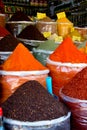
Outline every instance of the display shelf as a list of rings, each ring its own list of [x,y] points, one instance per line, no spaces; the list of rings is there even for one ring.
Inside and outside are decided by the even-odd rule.
[[[17,11],[23,11],[25,14],[30,15],[34,15],[32,16],[36,15],[37,12],[46,12],[47,10],[47,1],[45,0],[41,1],[43,0],[26,0],[22,1],[18,0],[19,1],[13,1],[9,2],[8,0],[3,0],[3,2],[5,6],[5,13],[10,16],[16,12]]]

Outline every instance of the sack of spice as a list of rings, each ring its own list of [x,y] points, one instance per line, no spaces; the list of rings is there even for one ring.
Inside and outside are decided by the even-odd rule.
[[[0,102],[2,102],[6,100],[18,87],[20,85],[28,80],[32,80],[34,79],[38,81],[45,87],[46,87],[46,82],[45,80],[48,75],[49,71],[48,68],[47,68],[41,64],[38,60],[36,60],[29,50],[21,43],[20,42],[12,53],[6,60],[5,62],[4,60],[4,63],[0,65],[0,82],[2,91],[0,95],[1,95],[1,99]]]
[[[44,65],[46,65],[46,61],[48,56],[58,47],[58,44],[55,43],[54,40],[45,40],[47,41],[43,42],[43,44],[40,44],[37,48],[33,48],[33,54],[37,60],[38,60]]]
[[[14,13],[11,17],[6,23],[6,28],[10,33],[16,37],[16,35],[18,35],[23,29],[29,25],[33,25],[36,23],[32,21],[31,20],[25,13],[21,11],[18,11]]]
[[[72,130],[77,130],[81,129],[82,130],[86,130],[87,128],[87,67],[86,67],[79,72],[66,84],[62,87],[59,93],[60,96],[62,100],[70,109],[72,114],[71,115],[71,126]]]
[[[6,130],[8,129],[11,130],[20,130],[18,129],[27,130],[64,130],[70,130],[70,116],[71,114],[69,110],[64,103],[60,102],[59,100],[54,98],[38,81],[32,80],[33,81],[28,81],[23,84],[8,98],[5,102],[1,104],[1,106],[3,110],[4,116],[3,121],[4,119],[4,125]]]
[[[67,36],[69,37],[66,37],[60,45],[56,48],[52,54],[50,54],[47,60],[46,66],[48,67],[50,71],[49,75],[52,77],[53,83],[53,91],[55,95],[59,95],[59,91],[61,87],[65,85],[66,83],[70,81],[73,76],[86,66],[87,66],[87,54],[84,53],[79,50],[78,49],[73,42],[71,38],[72,37]]]
[[[41,32],[37,29],[35,25],[29,25],[23,29],[17,36],[17,38],[25,39],[26,40],[30,40],[41,41],[45,41],[48,39],[46,38],[45,38]]]
[[[47,33],[45,32],[49,33],[50,32],[52,34],[56,33],[57,34],[58,34],[57,29],[57,22],[54,21],[49,17],[45,15],[44,17],[38,19],[37,23],[36,21],[36,26],[40,32],[44,35],[44,33]],[[38,13],[37,12],[37,14],[38,14]]]
[[[81,35],[86,41],[87,39],[87,27],[75,27],[75,28]]]
[[[61,12],[57,14],[58,19],[57,19],[56,23],[57,22],[58,35],[63,37],[64,38],[70,33],[73,26],[73,24],[66,16],[65,12]]]

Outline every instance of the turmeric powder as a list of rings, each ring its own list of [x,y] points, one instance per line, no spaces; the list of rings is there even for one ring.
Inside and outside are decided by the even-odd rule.
[[[19,43],[13,52],[7,59],[0,67],[2,70],[11,71],[30,71],[33,70],[31,71],[38,70],[46,70],[47,68],[41,64],[38,60],[36,60],[29,50],[21,43]]]
[[[73,23],[72,22],[67,19],[69,18],[63,17],[65,18],[61,18],[57,20],[58,25],[57,23],[58,27],[58,35],[63,37],[64,38],[70,33],[73,26]]]
[[[78,49],[74,44],[71,38],[72,37],[67,36],[60,45],[56,48],[52,54],[50,54],[49,58],[54,61],[60,62],[64,62],[63,63],[65,62],[76,63],[87,63],[87,54],[84,53],[79,50]]]

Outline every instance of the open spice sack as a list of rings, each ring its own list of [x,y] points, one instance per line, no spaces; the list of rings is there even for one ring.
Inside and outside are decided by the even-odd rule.
[[[4,126],[6,130],[8,129],[11,130],[32,130],[70,130],[70,119],[71,113],[64,103],[60,102],[57,98],[55,100],[54,96],[49,93],[38,81],[32,80],[33,81],[28,81],[23,84],[8,98],[5,102],[1,104],[1,108],[2,106],[4,117],[3,115]],[[20,96],[21,95],[23,96]]]
[[[73,24],[67,17],[65,13],[66,12],[59,12],[61,13],[57,13],[57,21],[56,19],[58,31],[58,35],[63,37],[64,38],[70,33],[72,28],[73,28]]]
[[[84,53],[79,50],[75,45],[72,40],[69,36],[67,36],[60,45],[56,48],[52,54],[50,54],[47,60],[46,66],[48,67],[50,71],[49,75],[52,77],[53,83],[53,91],[55,95],[59,95],[59,91],[61,87],[65,85],[66,83],[70,81],[72,77],[86,66],[87,66],[87,54]]]
[[[72,114],[70,115],[72,115],[71,118],[71,126],[72,130],[86,130],[87,128],[87,67],[86,67],[79,72],[65,85],[61,88],[59,94],[63,102],[69,107]]]
[[[29,80],[36,80],[40,82],[45,88],[46,86],[46,82],[45,80],[48,75],[49,71],[49,69],[42,65],[39,61],[35,59],[31,52],[21,43],[19,43],[13,52],[7,59],[4,63],[0,65],[0,85],[1,83],[0,87],[1,89],[0,93],[1,91],[0,97],[1,95],[0,99],[1,98],[0,102],[4,102],[20,85]]]

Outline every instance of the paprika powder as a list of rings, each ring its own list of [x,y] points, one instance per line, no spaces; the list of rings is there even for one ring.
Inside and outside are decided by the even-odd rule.
[[[60,90],[59,94],[63,102],[65,102],[65,103],[70,109],[72,113],[71,120],[71,126],[72,130],[86,130],[87,128],[87,67],[86,67],[83,69],[74,76],[68,83],[64,85],[62,89]]]

